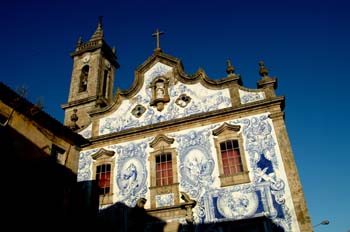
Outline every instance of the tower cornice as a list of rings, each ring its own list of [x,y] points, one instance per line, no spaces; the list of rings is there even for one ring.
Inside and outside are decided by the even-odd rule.
[[[112,48],[103,40],[92,40],[77,46],[74,52],[70,53],[70,55],[72,58],[76,56],[78,56],[87,52],[91,52],[95,51],[99,49],[105,54],[106,58],[108,58],[113,64],[116,68],[119,68],[120,66],[118,62],[116,61],[117,57]]]

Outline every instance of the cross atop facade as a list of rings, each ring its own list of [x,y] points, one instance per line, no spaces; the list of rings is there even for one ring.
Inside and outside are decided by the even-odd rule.
[[[158,28],[156,32],[152,34],[152,37],[156,37],[157,42],[157,46],[155,50],[156,51],[161,51],[160,44],[160,35],[164,34],[164,32],[159,31],[159,30]]]

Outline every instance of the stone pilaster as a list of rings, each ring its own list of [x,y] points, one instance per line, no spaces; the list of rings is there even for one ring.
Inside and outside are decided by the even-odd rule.
[[[311,221],[306,204],[302,187],[294,157],[291,147],[286,128],[284,120],[284,112],[276,112],[269,115],[272,120],[275,130],[277,141],[279,145],[280,151],[287,178],[290,188],[297,219],[299,224],[300,231],[305,232],[313,232],[312,228]]]

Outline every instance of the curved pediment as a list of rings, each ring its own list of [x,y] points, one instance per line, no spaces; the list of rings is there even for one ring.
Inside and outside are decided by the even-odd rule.
[[[218,136],[219,135],[225,131],[233,131],[238,132],[240,130],[241,126],[239,125],[233,125],[225,122],[225,123],[218,128],[212,131],[212,133],[214,136]]]
[[[153,148],[158,144],[161,142],[164,142],[169,145],[173,144],[174,140],[173,138],[170,138],[163,134],[159,134],[161,135],[157,135],[153,141],[149,144],[151,148]]]
[[[161,52],[156,52],[135,70],[135,78],[131,88],[125,91],[118,89],[114,103],[108,108],[101,109],[90,114],[94,119],[98,127],[94,130],[99,132],[94,135],[105,135],[130,129],[134,129],[199,114],[204,114],[219,110],[242,105],[260,101],[263,102],[274,97],[274,93],[270,88],[275,83],[264,77],[267,81],[263,83],[263,88],[255,89],[249,89],[241,86],[239,75],[229,71],[227,77],[217,80],[212,80],[206,75],[204,70],[200,69],[193,75],[186,74],[180,60],[176,58]]]
[[[98,135],[108,134],[134,128],[151,125],[161,122],[168,121],[193,115],[193,114],[206,113],[217,110],[227,108],[232,106],[230,92],[231,82],[233,86],[236,76],[229,76],[220,80],[210,80],[202,69],[192,75],[185,74],[181,61],[175,57],[159,52],[161,53],[155,53],[136,69],[135,74],[135,78],[131,88],[125,91],[118,89],[114,102],[111,106],[90,113],[90,116],[99,121]]]
[[[102,157],[107,157],[109,158],[114,156],[115,152],[113,151],[107,150],[103,148],[100,149],[100,150],[93,154],[91,156],[93,160],[96,160]]]
[[[203,69],[199,68],[196,73],[192,74],[186,74],[181,60],[170,55],[163,53],[155,53],[150,57],[141,65],[136,69],[135,82],[139,82],[138,79],[144,76],[145,73],[152,68],[155,64],[159,62],[174,68],[173,69],[173,74],[175,78],[183,83],[187,84],[191,84],[200,83],[205,86],[211,89],[222,89],[224,85],[228,85],[228,84],[233,82],[238,76],[228,76],[224,78],[216,80],[212,79],[208,77]]]
[[[203,69],[199,68],[195,74],[186,74],[181,60],[170,55],[161,52],[152,54],[148,59],[135,70],[134,80],[129,89],[125,90],[117,89],[114,98],[113,104],[101,109],[96,110],[89,113],[92,117],[96,115],[107,114],[118,109],[124,100],[132,99],[144,88],[153,81],[157,77],[162,76],[170,77],[172,85],[179,82],[188,85],[193,85],[199,83],[204,87],[213,90],[221,90],[228,87],[236,81],[239,76],[228,76],[224,78],[215,80],[208,77]]]

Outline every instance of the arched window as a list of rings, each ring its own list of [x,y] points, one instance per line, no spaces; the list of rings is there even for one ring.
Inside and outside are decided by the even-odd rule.
[[[87,65],[85,65],[82,69],[81,71],[79,87],[79,92],[83,92],[87,90],[88,77],[89,71],[89,66]]]

